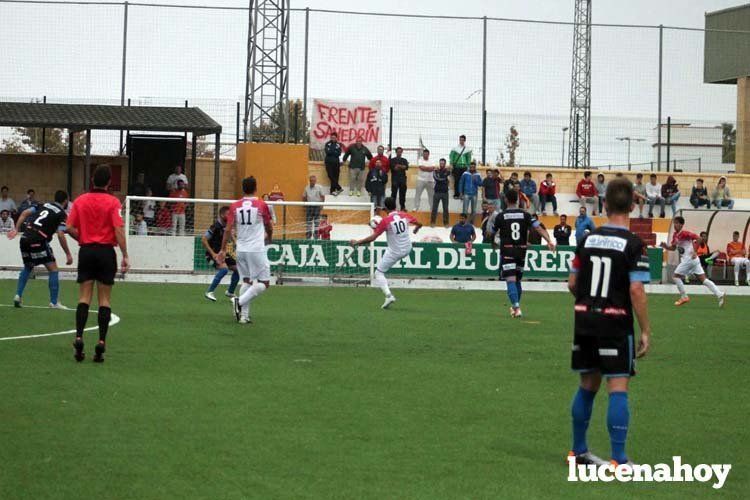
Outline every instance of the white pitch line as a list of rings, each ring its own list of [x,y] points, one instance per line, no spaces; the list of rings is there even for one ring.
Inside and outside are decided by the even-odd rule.
[[[23,336],[9,337],[0,338],[0,341],[28,339],[65,335],[68,334],[75,333],[76,329],[44,334],[39,334]],[[109,326],[114,326],[120,322],[120,317],[113,313],[110,320]],[[49,307],[41,306],[23,306],[23,308],[42,309],[50,309]],[[93,326],[84,329],[84,331],[89,331],[98,329],[98,326]],[[15,306],[4,304],[0,304],[0,307],[13,307]],[[76,311],[73,309],[67,308],[68,311]],[[91,311],[96,312],[98,311]]]

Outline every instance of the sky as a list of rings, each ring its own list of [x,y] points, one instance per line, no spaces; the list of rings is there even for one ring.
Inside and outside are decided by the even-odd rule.
[[[482,21],[359,16],[313,12],[310,17],[308,97],[382,100],[385,106],[393,106],[400,142],[414,142],[418,136],[443,144],[463,130],[476,137],[480,130],[482,74]],[[229,134],[234,134],[235,106],[244,93],[247,20],[243,12],[130,6],[129,10],[126,96],[141,104],[179,105],[186,100],[196,103],[222,123]],[[46,95],[50,101],[119,102],[122,48],[122,6],[0,4],[0,18],[13,20],[0,33],[0,63],[13,70],[0,72],[0,98],[26,99]],[[487,104],[491,149],[501,148],[503,133],[512,124],[524,124],[528,162],[551,162],[558,157],[559,130],[568,120],[572,34],[571,26],[489,21],[487,47]],[[658,29],[594,27],[592,35],[592,117],[592,141],[602,141],[598,163],[613,163],[622,160],[622,145],[612,141],[618,135],[637,135],[652,140],[658,97]],[[703,124],[734,120],[736,92],[733,86],[705,85],[702,81],[703,34],[698,32],[665,30],[663,115]],[[351,2],[342,0],[292,1],[292,8],[299,8],[456,16],[480,16],[572,22],[574,0],[464,0],[460,2],[433,0]],[[593,0],[593,23],[639,24],[702,28],[705,12],[737,5],[737,0],[627,1]],[[304,14],[291,13],[289,86],[291,98],[303,97]],[[167,4],[246,7],[247,1],[221,0],[155,0]],[[634,158],[649,161],[650,144],[634,145]]]

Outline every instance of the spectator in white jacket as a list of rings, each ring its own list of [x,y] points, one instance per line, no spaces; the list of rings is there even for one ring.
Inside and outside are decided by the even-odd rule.
[[[657,205],[660,207],[660,217],[665,218],[665,200],[662,196],[662,186],[657,181],[657,176],[654,174],[650,174],[650,181],[646,186],[646,196],[649,209],[648,217],[653,219],[653,214],[654,206]]]
[[[419,211],[421,203],[422,193],[426,190],[428,202],[428,208],[433,206],[434,182],[433,173],[436,168],[434,162],[430,160],[430,151],[425,148],[422,153],[422,157],[418,159],[418,171],[416,187],[415,202],[415,211]]]

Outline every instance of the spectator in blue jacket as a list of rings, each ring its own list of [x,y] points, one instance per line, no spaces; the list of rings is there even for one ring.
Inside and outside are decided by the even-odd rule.
[[[470,223],[473,224],[476,213],[478,191],[483,182],[481,176],[476,170],[476,163],[472,161],[468,171],[463,173],[459,182],[459,193],[463,200],[463,212],[468,214]]]
[[[529,212],[536,215],[539,211],[540,205],[540,199],[538,194],[536,182],[532,179],[531,172],[527,171],[523,174],[523,178],[520,182],[520,188],[522,193],[526,195],[530,203]]]
[[[596,229],[593,219],[587,215],[587,209],[585,206],[581,206],[579,211],[579,215],[576,219],[575,224],[575,236],[577,244],[580,244],[581,240],[590,232]]]

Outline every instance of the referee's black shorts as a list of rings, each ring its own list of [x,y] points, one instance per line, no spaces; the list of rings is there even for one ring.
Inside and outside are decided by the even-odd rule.
[[[112,246],[92,244],[81,246],[78,256],[78,273],[77,282],[81,283],[89,281],[96,281],[106,285],[113,285],[117,269],[116,254]]]

